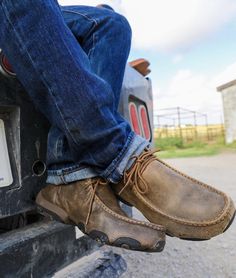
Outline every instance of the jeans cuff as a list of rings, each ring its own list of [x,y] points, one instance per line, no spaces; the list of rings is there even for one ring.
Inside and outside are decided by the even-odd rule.
[[[125,171],[129,169],[131,167],[135,160],[134,156],[138,156],[142,153],[144,149],[150,146],[150,142],[149,142],[142,137],[132,132],[132,136],[128,139],[127,143],[124,147],[122,151],[121,150],[122,156],[117,160],[118,159],[113,160],[111,164],[109,166],[101,175],[103,177],[113,183],[117,183],[121,180],[123,176]]]
[[[101,176],[109,181],[113,183],[118,183],[122,178],[125,171],[131,167],[135,160],[132,156],[138,156],[142,153],[145,148],[150,146],[150,143],[142,137],[131,132],[125,145],[122,150],[112,162],[104,172],[100,173],[93,169],[89,167],[85,168],[81,168],[71,167],[58,170],[47,170],[48,176],[46,182],[48,183],[57,185],[62,184],[66,184],[80,180]]]
[[[96,177],[98,176],[98,173],[92,168],[81,168],[83,169],[73,170],[73,171],[69,169],[53,170],[49,170],[47,171],[48,175],[46,182],[46,183],[58,185],[62,184],[66,184],[80,180]]]

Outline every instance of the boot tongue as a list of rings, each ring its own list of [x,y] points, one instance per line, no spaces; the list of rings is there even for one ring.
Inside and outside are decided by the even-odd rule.
[[[127,216],[124,211],[120,208],[118,201],[114,194],[114,193],[110,187],[110,185],[101,185],[97,187],[96,194],[105,205],[112,210],[121,215],[126,216]]]

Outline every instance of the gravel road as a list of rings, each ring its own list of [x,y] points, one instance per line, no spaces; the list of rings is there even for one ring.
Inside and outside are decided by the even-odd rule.
[[[146,277],[165,278],[218,278],[236,278],[236,222],[235,220],[229,230],[224,234],[207,241],[197,242],[186,241],[175,238],[167,237],[167,241],[165,249],[162,253],[153,254],[128,251],[117,248],[113,248],[115,252],[121,254],[125,259],[128,266],[128,271],[122,277],[133,277],[142,278]],[[210,157],[172,159],[166,160],[169,163],[192,176],[197,178],[222,190],[231,195],[231,196],[236,203],[236,152],[232,153],[225,153]],[[138,218],[142,218],[139,213],[135,210],[134,217]]]

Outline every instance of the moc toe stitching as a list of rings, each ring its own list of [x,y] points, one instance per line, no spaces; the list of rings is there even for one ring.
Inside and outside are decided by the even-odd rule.
[[[156,208],[150,203],[148,202],[140,195],[139,194],[137,190],[133,188],[133,191],[137,198],[144,202],[150,209],[157,213],[158,213],[167,218],[174,221],[174,222],[184,224],[184,225],[200,227],[208,226],[217,224],[223,221],[231,212],[230,207],[231,209],[231,203],[229,199],[227,197],[227,201],[226,204],[224,208],[218,216],[217,214],[217,217],[210,221],[206,222],[202,221],[199,222],[189,221],[187,223],[185,219],[183,219],[171,216]]]
[[[217,193],[218,193],[218,194],[223,196],[225,200],[227,199],[227,195],[224,193],[211,186],[208,185],[196,179],[185,174],[171,166],[165,163],[164,161],[160,160],[157,158],[158,161],[166,167],[181,175],[183,177],[190,180],[207,189],[212,192]]]
[[[196,223],[202,223],[208,225],[216,224],[224,220],[230,213],[231,205],[231,201],[229,197],[223,192],[222,192],[211,186],[206,184],[187,175],[178,170],[162,161],[157,158],[158,161],[168,168],[179,174],[183,177],[196,183],[202,187],[206,189],[219,195],[224,198],[224,206],[223,208],[213,219],[206,222],[207,221],[198,221],[200,222],[191,221],[189,222]]]
[[[123,216],[116,213],[109,208],[96,196],[95,199],[102,208],[108,213],[119,219],[131,224],[137,224],[154,229],[154,230],[161,231],[165,232],[166,229],[163,227],[156,224],[153,224],[145,222],[132,219],[124,217]]]

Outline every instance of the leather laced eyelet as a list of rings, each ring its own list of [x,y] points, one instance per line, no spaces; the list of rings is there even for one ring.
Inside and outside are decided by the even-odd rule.
[[[145,149],[143,153],[139,156],[134,156],[130,158],[136,158],[134,163],[132,167],[124,174],[124,185],[123,187],[118,194],[121,195],[124,190],[129,186],[136,189],[140,194],[147,194],[149,188],[147,182],[143,179],[142,175],[145,170],[149,164],[153,161],[158,159],[153,154],[160,151],[160,149],[153,150],[153,151]],[[143,186],[140,185],[142,182]]]
[[[99,179],[94,180],[91,185],[92,185],[91,199],[90,200],[88,212],[85,223],[85,232],[87,227],[87,226],[89,222],[90,217],[92,212],[93,205],[96,193],[97,187],[101,185],[103,186],[108,184],[108,182],[104,180],[101,179],[101,178],[97,178]]]

